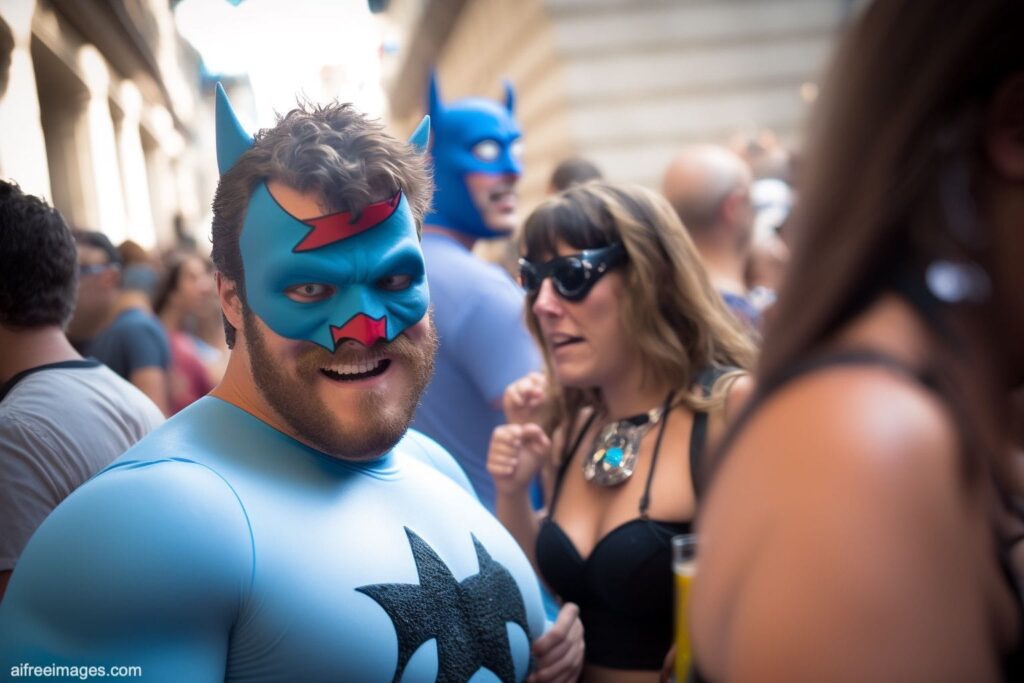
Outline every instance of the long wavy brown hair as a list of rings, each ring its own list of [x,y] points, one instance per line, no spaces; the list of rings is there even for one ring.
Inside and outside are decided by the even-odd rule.
[[[622,327],[634,332],[635,351],[641,358],[644,382],[663,381],[682,390],[675,401],[693,410],[713,410],[721,406],[730,383],[755,363],[756,349],[745,328],[731,314],[710,281],[690,237],[667,200],[644,187],[591,182],[570,189],[541,203],[526,220],[521,237],[521,251],[530,261],[545,261],[555,256],[561,243],[582,251],[622,243],[628,256],[622,270],[627,294],[621,303]],[[559,426],[570,427],[582,409],[602,407],[598,390],[559,386],[554,376],[551,359],[543,343],[530,296],[526,313],[528,327],[543,349],[554,411],[545,427],[550,431]],[[690,390],[699,372],[710,365],[734,369],[719,379],[708,398]]]
[[[992,248],[986,246],[985,207],[974,199],[983,195],[982,181],[986,171],[982,134],[987,106],[1000,82],[1024,67],[1024,2],[1009,0],[973,0],[959,3],[942,0],[881,0],[870,5],[842,43],[827,78],[814,116],[799,202],[792,220],[793,258],[774,313],[766,330],[758,379],[765,385],[826,345],[844,325],[901,279],[917,283],[923,290],[926,266],[940,259],[968,259],[987,268],[992,261]],[[997,438],[987,427],[999,410],[983,399],[970,362],[951,339],[936,335],[940,347],[928,362],[959,417],[960,427],[976,452],[995,445]],[[942,306],[925,317],[948,318],[954,307]],[[979,458],[966,458],[965,470],[976,473]]]

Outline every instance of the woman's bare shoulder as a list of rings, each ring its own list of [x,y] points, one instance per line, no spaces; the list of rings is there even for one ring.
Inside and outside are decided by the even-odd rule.
[[[727,392],[724,410],[727,419],[732,420],[739,414],[753,395],[756,387],[753,376],[749,374],[743,374],[736,377],[731,383]]]
[[[871,478],[909,477],[920,478],[929,471],[948,473],[956,468],[960,455],[954,419],[947,405],[936,393],[911,377],[885,367],[871,366],[838,366],[794,381],[766,399],[758,406],[734,442],[723,467],[723,477],[726,469],[765,468],[781,477],[796,477],[799,483],[824,482],[834,478],[852,485],[861,479],[850,481],[846,478],[854,473]]]
[[[954,674],[962,662],[977,661],[980,646],[968,630],[983,629],[984,618],[972,606],[972,562],[951,561],[950,548],[960,546],[966,556],[983,557],[984,550],[962,548],[964,538],[976,536],[985,519],[963,494],[958,439],[951,415],[940,397],[910,378],[879,367],[837,367],[797,380],[764,401],[733,444],[713,483],[701,515],[700,533],[710,541],[702,546],[701,571],[710,577],[694,595],[695,642],[708,653],[709,673],[722,675],[727,661],[731,680],[768,680],[751,674],[761,669],[791,680],[810,680],[837,667],[868,678],[894,680],[916,675],[927,681],[938,670],[922,658],[907,657],[909,669],[900,664],[901,653],[929,652],[939,643],[957,641],[960,646],[934,656]]]

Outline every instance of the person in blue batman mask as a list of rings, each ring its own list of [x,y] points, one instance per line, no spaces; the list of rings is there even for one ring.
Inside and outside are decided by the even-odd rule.
[[[483,504],[493,511],[494,483],[485,466],[492,429],[517,417],[513,414],[505,415],[502,398],[507,385],[542,368],[540,355],[524,324],[522,290],[503,269],[474,256],[471,250],[478,240],[509,236],[519,222],[516,188],[522,172],[521,131],[514,115],[514,92],[507,82],[503,103],[476,97],[444,103],[436,77],[430,76],[428,109],[434,133],[431,154],[436,185],[432,212],[425,217],[423,247],[431,289],[434,318],[440,342],[435,374],[416,413],[413,426],[441,443],[463,466]]]
[[[52,663],[71,675],[90,666],[139,666],[146,681],[200,681],[569,681],[577,679],[582,662],[582,631],[574,606],[564,608],[553,625],[544,620],[537,578],[512,539],[474,497],[467,479],[450,456],[432,440],[406,428],[431,372],[436,343],[418,228],[431,196],[423,155],[429,131],[425,120],[405,145],[348,105],[302,106],[253,139],[239,125],[222,90],[217,88],[217,149],[221,178],[214,202],[213,255],[231,355],[224,379],[211,394],[182,411],[66,499],[41,526],[24,551],[0,608],[0,668]]]

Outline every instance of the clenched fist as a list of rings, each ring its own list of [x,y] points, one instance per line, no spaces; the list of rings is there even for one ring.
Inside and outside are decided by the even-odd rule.
[[[551,442],[540,426],[534,423],[526,424],[508,424],[497,427],[493,433],[487,459],[487,469],[492,476],[499,495],[524,491],[550,456]]]
[[[503,408],[508,422],[516,424],[539,423],[545,407],[547,383],[546,377],[540,372],[532,372],[508,385],[503,395]]]

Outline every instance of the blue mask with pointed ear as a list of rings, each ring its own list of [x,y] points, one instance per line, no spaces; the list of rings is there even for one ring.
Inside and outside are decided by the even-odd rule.
[[[520,128],[514,116],[514,93],[510,84],[505,82],[506,100],[504,104],[481,98],[470,98],[446,104],[442,102],[435,74],[431,73],[429,88],[429,113],[434,132],[434,143],[431,151],[434,167],[435,192],[433,202],[434,211],[425,218],[426,224],[438,225],[483,238],[503,236],[503,232],[494,231],[486,224],[467,187],[466,175],[479,173],[512,176],[517,179],[522,174]]]
[[[346,212],[299,220],[279,205],[264,182],[259,184],[251,195],[239,240],[248,306],[277,334],[290,339],[312,341],[332,352],[344,339],[353,339],[368,347],[380,339],[391,341],[425,316],[429,302],[424,263],[414,218],[406,198],[400,191],[388,199],[365,207],[358,217]],[[238,122],[222,88],[217,86],[217,141],[218,165],[222,176],[252,146],[252,140]],[[425,117],[409,141],[423,152],[429,136],[429,118]]]

